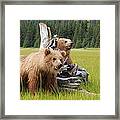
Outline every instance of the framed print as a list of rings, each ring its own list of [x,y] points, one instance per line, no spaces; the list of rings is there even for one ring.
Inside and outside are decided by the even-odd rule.
[[[120,6],[118,0],[114,1],[43,1],[11,1],[7,2],[3,1],[1,5],[2,10],[1,15],[1,85],[1,118],[4,119],[66,119],[119,119],[119,59],[119,8]]]

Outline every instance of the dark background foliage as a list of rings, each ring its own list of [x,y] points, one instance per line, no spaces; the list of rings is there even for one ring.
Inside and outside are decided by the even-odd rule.
[[[100,21],[98,20],[21,20],[20,23],[20,47],[25,47],[23,48],[31,47],[35,47],[35,48],[40,46],[40,40],[39,25],[37,25],[41,22],[46,24],[51,28],[52,36],[56,34],[60,36],[61,37],[63,37],[71,39],[74,43],[74,48],[99,48],[100,46]]]

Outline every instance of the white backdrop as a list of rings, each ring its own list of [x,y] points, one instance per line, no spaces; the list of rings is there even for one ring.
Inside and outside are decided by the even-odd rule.
[[[9,5],[5,5],[5,114],[8,115],[114,115],[115,113],[115,6],[113,5],[67,5],[69,6],[63,5]],[[19,85],[19,77],[20,57],[20,20],[100,20],[100,47],[101,45],[100,52],[100,96],[101,94],[100,100],[58,100],[20,100]]]

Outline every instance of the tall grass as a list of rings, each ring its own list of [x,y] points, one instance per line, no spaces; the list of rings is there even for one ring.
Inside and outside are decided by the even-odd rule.
[[[80,93],[80,91],[68,92],[60,92],[59,95],[55,94],[42,92],[40,91],[33,96],[28,92],[21,92],[20,96],[22,100],[55,100],[99,100],[100,98],[100,49],[90,48],[92,49],[72,49],[71,51],[71,55],[73,62],[73,63],[77,64],[82,67],[86,69],[89,73],[89,82],[86,84],[81,84],[81,86],[79,86],[83,89]],[[38,48],[21,48],[20,54],[22,55],[20,56],[25,56],[31,53],[31,52],[35,52],[38,51]]]

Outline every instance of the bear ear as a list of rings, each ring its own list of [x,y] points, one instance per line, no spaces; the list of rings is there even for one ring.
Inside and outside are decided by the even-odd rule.
[[[45,54],[46,56],[51,53],[50,49],[45,48],[47,49],[45,49]]]
[[[62,56],[65,57],[66,56],[66,52],[64,51],[60,51]]]

